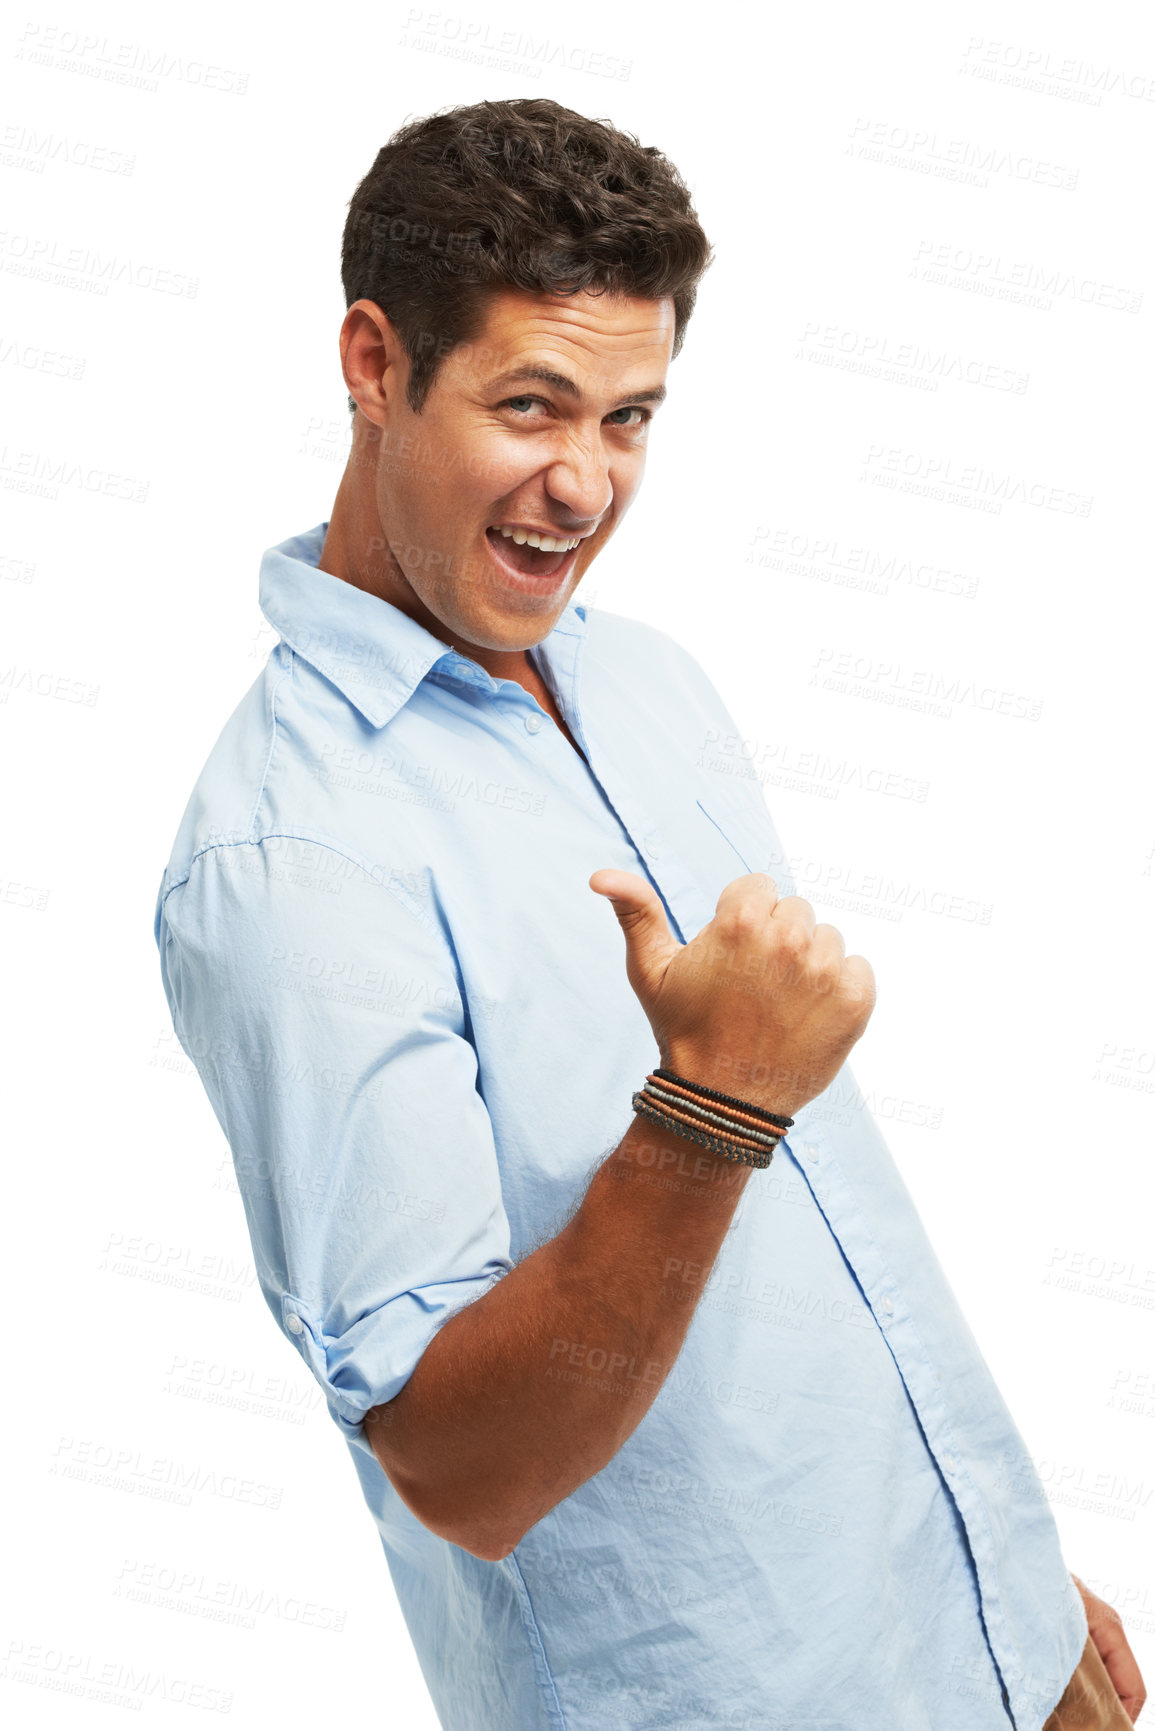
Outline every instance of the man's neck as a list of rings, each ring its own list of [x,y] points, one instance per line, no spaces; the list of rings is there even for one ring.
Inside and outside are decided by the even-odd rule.
[[[475,645],[455,636],[443,622],[429,610],[395,567],[378,564],[356,556],[353,550],[382,544],[381,525],[360,523],[356,507],[351,502],[343,479],[338,491],[318,563],[318,568],[394,605],[456,651],[477,663],[494,679],[508,679],[522,685],[548,713],[576,749],[580,749],[569,731],[551,691],[530,659],[529,650],[499,650]]]

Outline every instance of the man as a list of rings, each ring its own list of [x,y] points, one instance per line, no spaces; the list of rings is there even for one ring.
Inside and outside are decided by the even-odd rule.
[[[1086,1726],[1126,1725],[1143,1688],[1117,1618],[1068,1574],[1041,1484],[845,1062],[874,1005],[871,968],[761,867],[784,856],[760,795],[698,767],[711,730],[735,731],[722,700],[691,656],[662,630],[582,604],[575,591],[629,507],[710,248],[673,165],[607,124],[540,100],[480,104],[407,125],[383,149],[352,200],[344,236],[341,362],[354,413],[352,451],[329,521],[265,554],[260,603],[281,641],[223,732],[193,793],[159,895],[156,932],[173,1020],[229,1137],[264,1295],[346,1437],[435,1706],[448,1731],[724,1726],[754,1731],[1056,1731],[1067,1708]],[[633,1096],[654,1067],[792,1122],[768,1170],[755,1171],[633,1111]],[[698,570],[718,513],[702,501]]]

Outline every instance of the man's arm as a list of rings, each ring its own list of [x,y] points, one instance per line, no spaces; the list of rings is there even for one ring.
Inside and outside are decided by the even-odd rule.
[[[489,1561],[506,1556],[527,1529],[611,1460],[643,1418],[672,1367],[752,1167],[729,1163],[637,1115],[617,1148],[597,1170],[579,1210],[559,1234],[523,1260],[482,1297],[458,1311],[432,1340],[402,1392],[366,1416],[366,1434],[396,1490],[421,1521],[439,1535]]]
[[[399,874],[372,873],[314,843],[317,863],[307,874],[286,869],[283,846],[274,838],[205,849],[164,899],[156,924],[165,989],[182,1046],[196,1066],[231,1148],[263,1295],[287,1342],[320,1386],[333,1420],[351,1445],[371,1455],[363,1424],[365,1412],[398,1394],[446,1318],[513,1268],[492,1124],[477,1085],[477,1053],[465,1033],[465,1012],[447,939]]]
[[[442,1326],[399,1395],[366,1415],[366,1433],[391,1483],[419,1519],[439,1535],[489,1561],[507,1556],[525,1532],[613,1457],[640,1422],[673,1364],[752,1168],[727,1162],[637,1116],[613,1154],[599,1167],[576,1214],[559,1233]],[[674,943],[654,889],[634,874],[607,870],[593,875],[613,901],[627,939],[627,974],[655,1030],[663,1065],[707,1086],[721,1087],[722,1058],[746,1060],[751,1074],[775,1078],[749,1098],[787,1116],[827,1087],[865,1026],[874,1002],[873,975],[862,957],[846,958],[836,928],[816,925],[810,903],[793,896],[780,901],[769,876],[750,873],[723,890],[714,920],[686,947]]]

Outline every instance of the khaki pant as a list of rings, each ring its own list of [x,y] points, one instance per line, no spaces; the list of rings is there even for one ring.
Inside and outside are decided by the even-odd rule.
[[[1082,1656],[1058,1704],[1045,1723],[1042,1731],[1132,1731],[1132,1721],[1124,1709],[1092,1640],[1088,1637]]]

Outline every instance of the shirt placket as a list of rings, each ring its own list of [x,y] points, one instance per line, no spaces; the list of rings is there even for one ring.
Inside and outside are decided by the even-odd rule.
[[[678,940],[685,943],[713,917],[715,909],[690,871],[667,842],[655,815],[635,786],[619,773],[611,758],[585,731],[578,692],[578,666],[583,637],[576,633],[555,633],[548,643],[548,661],[554,693],[564,718],[581,746],[591,772],[609,802],[635,850],[643,870],[661,897]]]
[[[817,1204],[855,1276],[890,1351],[919,1421],[926,1441],[966,1529],[974,1561],[993,1658],[993,1642],[1004,1632],[994,1567],[994,1545],[986,1511],[951,1431],[949,1408],[941,1374],[934,1367],[897,1282],[863,1216],[835,1152],[819,1124],[793,1131],[789,1146]],[[998,1680],[1006,1693],[1001,1672]]]

